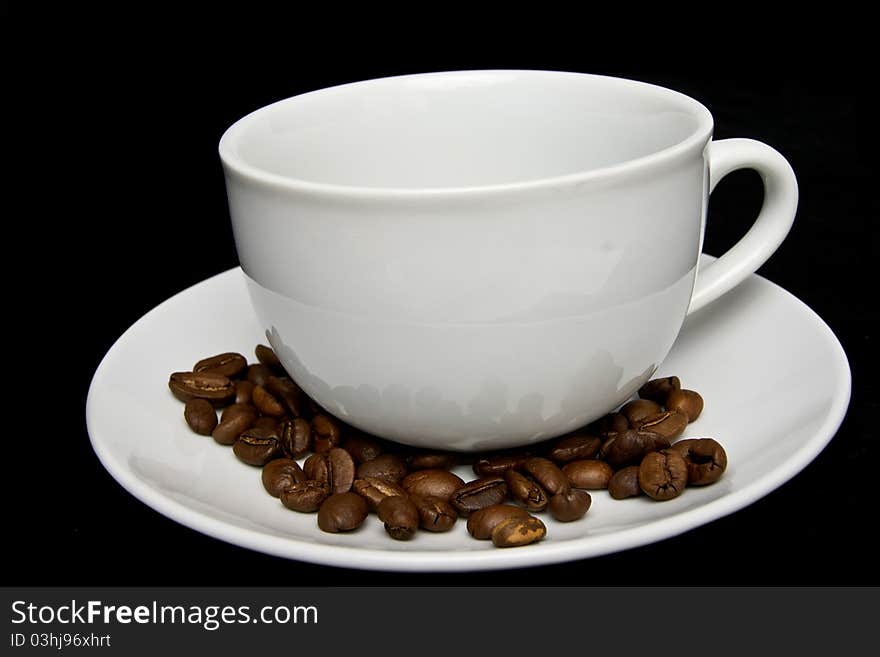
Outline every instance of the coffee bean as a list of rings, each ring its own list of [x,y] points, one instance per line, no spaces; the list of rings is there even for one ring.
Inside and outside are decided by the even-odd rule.
[[[651,380],[647,382],[637,391],[640,398],[651,400],[659,404],[664,405],[669,394],[674,390],[680,389],[681,385],[678,376],[670,376]]]
[[[250,428],[241,433],[233,444],[233,451],[238,458],[245,463],[256,466],[263,466],[270,461],[283,456],[283,453],[277,433],[257,428]]]
[[[558,463],[563,463],[581,459],[585,459],[592,458],[598,451],[602,442],[600,438],[584,433],[575,434],[564,436],[556,440],[547,454],[550,459]]]
[[[224,408],[222,412],[221,411],[220,421],[225,422],[230,420],[239,415],[253,416],[254,420],[256,420],[258,413],[257,409],[253,406],[249,404],[244,404],[234,403]]]
[[[453,493],[464,485],[465,481],[449,471],[433,469],[435,470],[422,470],[411,473],[402,480],[401,484],[408,493],[426,496],[435,496],[449,502]]]
[[[667,398],[665,406],[667,411],[678,411],[684,413],[688,418],[688,422],[694,422],[700,415],[702,411],[704,403],[700,394],[692,390],[684,389],[680,389],[671,391]]]
[[[614,412],[606,415],[591,424],[588,428],[592,433],[600,435],[610,432],[621,432],[629,429],[629,422],[625,416],[618,412]]]
[[[688,418],[686,414],[678,411],[665,411],[645,418],[641,421],[637,428],[640,430],[647,430],[660,435],[669,443],[682,434],[686,428],[688,423]]]
[[[450,469],[454,467],[458,464],[459,458],[457,454],[446,452],[417,452],[406,457],[407,466],[410,471],[429,469]]]
[[[352,485],[352,490],[363,497],[364,497],[371,509],[375,510],[381,501],[390,496],[407,496],[406,492],[400,485],[376,477],[356,478]]]
[[[217,443],[224,445],[233,445],[238,437],[245,431],[253,427],[257,419],[257,412],[255,408],[249,405],[243,404],[234,404],[226,408],[221,416],[221,421],[212,432],[212,436]]]
[[[455,525],[458,515],[454,508],[446,501],[437,497],[412,494],[410,498],[417,508],[420,516],[420,526],[424,529],[435,533],[448,531]]]
[[[407,468],[405,463],[402,458],[395,454],[383,454],[371,460],[358,465],[356,474],[357,478],[377,477],[395,483],[402,481],[407,474]]]
[[[184,413],[185,420],[189,427],[196,433],[202,435],[210,435],[217,425],[217,417],[215,408],[210,402],[204,399],[193,398],[186,402]]]
[[[669,446],[669,442],[662,436],[651,431],[643,430],[628,429],[623,432],[606,434],[606,438],[600,450],[599,457],[604,460],[615,469],[627,465],[640,463],[643,457],[648,453]]]
[[[329,467],[331,492],[338,493],[349,491],[351,488],[355,477],[356,467],[351,455],[344,449],[334,447],[328,450],[324,455]]]
[[[174,396],[181,401],[186,402],[192,399],[198,398],[207,400],[216,406],[225,405],[231,402],[235,394],[234,384],[226,376],[210,373],[175,372],[169,378],[169,388]]]
[[[568,481],[561,469],[554,463],[548,459],[541,457],[533,457],[526,460],[522,468],[552,496],[568,488]]]
[[[630,427],[636,428],[641,421],[650,416],[655,415],[663,411],[663,409],[661,405],[653,401],[645,399],[636,399],[627,403],[620,409],[620,413],[626,417]]]
[[[516,470],[509,469],[504,473],[504,477],[507,484],[510,497],[524,505],[531,511],[538,512],[543,511],[547,506],[549,498],[546,492],[539,484]]]
[[[281,424],[278,431],[283,449],[286,455],[291,458],[298,459],[307,453],[310,449],[311,433],[311,428],[308,422],[300,417],[293,419],[285,419]]]
[[[346,492],[351,489],[355,476],[355,466],[352,458],[346,451],[340,448],[332,448],[326,452],[313,454],[304,462],[303,469],[306,477],[326,484],[332,495]]]
[[[235,381],[235,404],[252,404],[252,395],[254,384],[246,380]]]
[[[201,360],[196,363],[193,368],[193,372],[200,373],[200,372],[211,373],[225,376],[231,379],[237,378],[243,374],[247,367],[247,359],[239,353],[229,352]]]
[[[569,522],[577,520],[583,517],[587,512],[591,505],[591,496],[584,490],[573,488],[561,492],[551,497],[548,505],[548,509],[551,514],[557,521],[564,522]]]
[[[563,466],[562,470],[572,487],[588,490],[597,490],[606,489],[614,473],[612,467],[603,461],[595,459],[586,459],[571,462]]]
[[[274,497],[280,497],[282,492],[296,483],[300,483],[307,480],[302,469],[295,460],[287,458],[277,458],[267,463],[263,468],[261,477],[263,485],[267,492]]]
[[[262,414],[277,418],[283,417],[286,413],[282,403],[270,393],[262,385],[255,385],[252,394],[253,404]]]
[[[318,525],[321,530],[332,533],[354,530],[362,524],[368,513],[366,501],[360,496],[350,491],[331,495],[322,503],[318,513]]]
[[[255,385],[265,386],[270,378],[273,374],[272,370],[263,364],[251,364],[247,369],[246,380]]]
[[[356,464],[364,463],[374,459],[382,454],[384,450],[382,443],[377,439],[355,429],[350,429],[347,431],[343,430],[343,439],[340,446],[350,453]]]
[[[496,525],[491,534],[492,541],[495,546],[503,548],[524,546],[541,540],[546,536],[546,527],[542,521],[534,516],[526,518],[509,518]]]
[[[506,471],[513,469],[520,469],[525,462],[532,454],[524,452],[519,453],[501,454],[497,454],[476,460],[473,465],[472,468],[477,476],[503,476]]]
[[[276,373],[285,376],[286,372],[275,352],[270,347],[260,344],[258,344],[255,349],[255,355],[260,363],[266,366]]]
[[[311,421],[312,435],[312,444],[315,452],[324,452],[339,445],[342,440],[340,424],[328,416],[319,414],[314,416]]]
[[[264,388],[283,406],[286,413],[292,417],[302,417],[306,418],[311,417],[305,397],[305,393],[301,390],[297,384],[287,377],[281,377],[272,375],[267,378]]]
[[[254,423],[254,427],[274,432],[280,435],[280,425],[277,419],[269,416],[263,416],[258,418]]]
[[[685,459],[688,475],[688,485],[709,485],[720,479],[727,466],[727,456],[723,447],[716,440],[709,438],[701,439],[685,439],[674,444],[668,451],[681,455]]]
[[[530,513],[523,508],[507,504],[495,504],[476,511],[469,516],[467,523],[467,531],[475,538],[479,540],[491,540],[493,529],[501,522],[510,519],[525,519],[531,517]]]
[[[612,477],[608,485],[608,489],[611,497],[618,500],[641,495],[642,491],[639,485],[639,466],[628,466],[616,472]]]
[[[664,501],[677,497],[684,489],[687,483],[688,475],[687,465],[683,457],[675,451],[664,450],[659,452],[653,452],[646,455],[639,466],[639,484],[643,492],[655,500]]]
[[[409,540],[414,536],[420,523],[420,513],[415,504],[407,496],[388,496],[380,502],[377,508],[377,513],[387,533],[395,540]]]
[[[469,482],[454,491],[449,501],[459,514],[465,517],[471,513],[484,507],[500,503],[507,497],[508,489],[504,479],[500,477],[486,477]]]
[[[281,492],[280,498],[283,505],[292,510],[304,513],[311,513],[319,510],[324,501],[328,498],[329,492],[326,485],[320,482],[310,480],[306,480],[301,482],[297,482]]]

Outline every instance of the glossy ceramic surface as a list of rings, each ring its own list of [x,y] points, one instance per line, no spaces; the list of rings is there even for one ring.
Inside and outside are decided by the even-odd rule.
[[[710,143],[712,120],[704,106],[674,91],[627,80],[571,73],[531,71],[466,71],[380,79],[322,90],[282,101],[247,116],[226,131],[220,146],[237,249],[259,323],[295,380],[316,400],[355,427],[403,442],[428,447],[476,450],[524,444],[564,433],[597,417],[630,396],[653,372],[671,347],[688,310],[704,304],[742,280],[770,255],[789,229],[796,206],[796,185],[788,163],[768,147],[744,139]],[[750,237],[719,262],[694,291],[709,189],[726,171],[742,166],[757,167],[766,181],[767,203]]]
[[[95,452],[113,477],[137,498],[172,519],[218,539],[274,555],[316,563],[367,569],[453,571],[522,567],[579,559],[642,545],[684,532],[750,504],[794,476],[823,449],[841,422],[849,400],[850,374],[846,357],[835,336],[815,313],[784,290],[755,275],[718,301],[690,316],[658,374],[680,376],[685,386],[701,391],[707,405],[700,419],[688,427],[685,437],[713,436],[721,442],[728,452],[730,465],[723,479],[714,486],[689,489],[674,501],[655,503],[643,498],[616,502],[603,492],[593,492],[593,506],[584,520],[561,525],[547,516],[548,539],[524,548],[501,550],[469,537],[462,521],[448,534],[419,533],[411,543],[389,540],[374,515],[355,533],[334,535],[319,532],[315,516],[290,512],[261,489],[260,470],[240,463],[229,449],[191,432],[183,421],[183,406],[167,389],[168,375],[214,353],[236,349],[252,357],[254,345],[264,339],[261,324],[252,316],[244,274],[235,268],[172,297],[139,320],[112,347],[95,373],[86,405],[88,428]],[[458,471],[466,480],[474,476],[463,467]]]

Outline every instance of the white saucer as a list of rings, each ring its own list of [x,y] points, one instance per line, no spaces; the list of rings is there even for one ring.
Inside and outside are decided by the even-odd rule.
[[[266,340],[250,306],[241,270],[236,267],[177,294],[144,316],[122,335],[102,361],[91,383],[86,409],[88,429],[94,450],[111,475],[138,499],[176,521],[211,536],[269,554],[316,563],[356,568],[403,571],[463,571],[523,567],[581,559],[651,543],[686,531],[752,504],[800,472],[828,443],[843,420],[850,396],[850,371],[844,351],[827,325],[801,301],[769,281],[755,275],[718,301],[689,318],[678,340],[656,376],[678,374],[684,386],[701,392],[706,409],[684,436],[713,436],[726,447],[730,466],[721,481],[710,487],[688,489],[677,499],[660,503],[643,498],[615,501],[603,491],[594,491],[592,508],[584,519],[562,525],[543,513],[549,536],[542,542],[522,548],[500,549],[468,537],[463,521],[447,534],[420,532],[412,542],[391,541],[374,515],[355,533],[330,535],[319,530],[314,516],[289,511],[262,490],[259,469],[244,465],[225,447],[191,432],[183,421],[183,407],[166,389],[169,373],[190,368],[199,358],[234,349],[252,358],[254,345]],[[459,472],[466,480],[475,477],[466,467]]]

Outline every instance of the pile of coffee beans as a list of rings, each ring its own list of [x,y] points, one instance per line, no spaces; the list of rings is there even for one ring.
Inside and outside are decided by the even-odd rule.
[[[232,448],[234,455],[245,464],[262,468],[262,482],[266,492],[290,510],[316,514],[319,529],[334,533],[355,530],[374,512],[392,539],[411,540],[419,530],[441,533],[452,529],[459,518],[467,518],[467,532],[477,540],[490,540],[497,547],[516,547],[536,542],[546,537],[547,527],[535,514],[547,512],[559,523],[582,519],[592,505],[591,491],[607,489],[614,500],[644,495],[659,502],[679,496],[687,486],[701,486],[716,482],[728,466],[723,447],[712,438],[678,439],[703,410],[703,398],[695,391],[682,388],[677,376],[651,380],[639,390],[639,396],[596,422],[561,437],[523,449],[475,455],[420,450],[372,436],[346,424],[326,412],[289,377],[271,347],[257,345],[253,364],[240,353],[225,353],[198,361],[190,371],[172,373],[168,385],[174,396],[185,403],[184,418],[191,430]],[[477,478],[466,482],[451,469],[469,463]]]

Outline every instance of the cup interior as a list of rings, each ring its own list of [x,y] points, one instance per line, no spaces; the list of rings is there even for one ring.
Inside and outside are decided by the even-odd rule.
[[[221,141],[220,150],[224,160],[254,174],[307,183],[353,187],[406,189],[476,187],[521,183],[595,171],[682,148],[711,132],[711,117],[705,107],[688,97],[665,88],[622,79],[565,72],[503,71],[466,71],[402,76],[349,84],[300,95],[255,111],[231,127]]]

